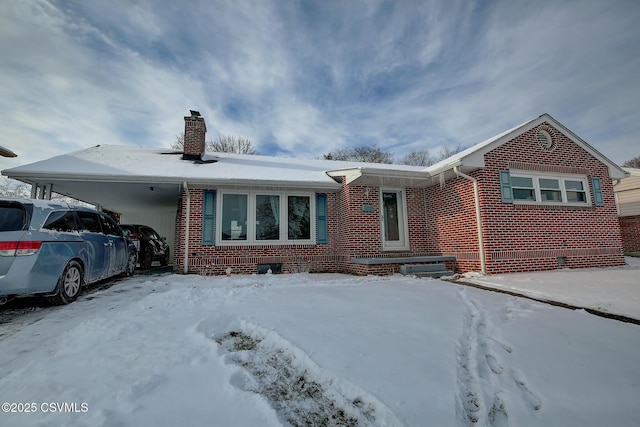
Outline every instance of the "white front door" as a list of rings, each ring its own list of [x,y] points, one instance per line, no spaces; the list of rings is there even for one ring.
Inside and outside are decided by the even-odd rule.
[[[381,216],[382,238],[382,244],[383,250],[408,250],[409,246],[407,236],[408,233],[406,207],[406,197],[404,189],[381,189]]]

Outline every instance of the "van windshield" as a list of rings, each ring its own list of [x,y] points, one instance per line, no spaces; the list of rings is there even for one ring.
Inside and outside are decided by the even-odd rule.
[[[27,212],[24,206],[20,203],[8,202],[0,202],[0,232],[5,231],[18,231],[27,229]]]

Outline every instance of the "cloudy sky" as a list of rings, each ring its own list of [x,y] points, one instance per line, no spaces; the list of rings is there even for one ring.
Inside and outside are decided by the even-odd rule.
[[[333,0],[193,0],[185,1],[145,0],[28,0],[0,2],[0,145],[17,152],[17,159],[0,158],[0,170],[104,143],[168,148],[182,128],[189,109],[199,110],[206,119],[209,140],[223,134],[248,137],[261,154],[295,157],[318,157],[337,148],[375,144],[394,153],[396,161],[410,151],[427,148],[436,152],[443,144],[469,146],[547,112],[618,164],[640,154],[640,2],[636,0],[523,1]]]

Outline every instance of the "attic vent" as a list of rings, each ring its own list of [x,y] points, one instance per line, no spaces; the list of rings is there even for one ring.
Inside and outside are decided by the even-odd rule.
[[[546,127],[541,127],[537,133],[536,138],[541,147],[545,150],[550,150],[554,148],[554,141],[552,135]]]

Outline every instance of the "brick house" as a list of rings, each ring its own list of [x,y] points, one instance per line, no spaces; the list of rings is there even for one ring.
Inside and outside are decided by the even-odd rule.
[[[619,218],[621,230],[623,248],[625,253],[640,253],[640,169],[634,168],[622,168],[627,172],[629,176],[621,180],[618,184],[614,186],[614,191],[618,202],[619,212]]]
[[[97,204],[121,215],[123,222],[142,222],[159,228],[171,239],[175,268],[184,272],[213,274],[279,271],[344,272],[358,274],[385,274],[422,271],[414,266],[438,265],[437,270],[497,273],[575,267],[624,265],[621,236],[612,184],[626,175],[624,171],[549,115],[540,116],[429,167],[295,159],[223,153],[205,153],[206,123],[195,110],[185,120],[184,151],[180,153],[133,147],[100,146],[2,172],[6,175],[32,184],[36,190],[41,187]],[[77,165],[69,172],[68,164]]]

